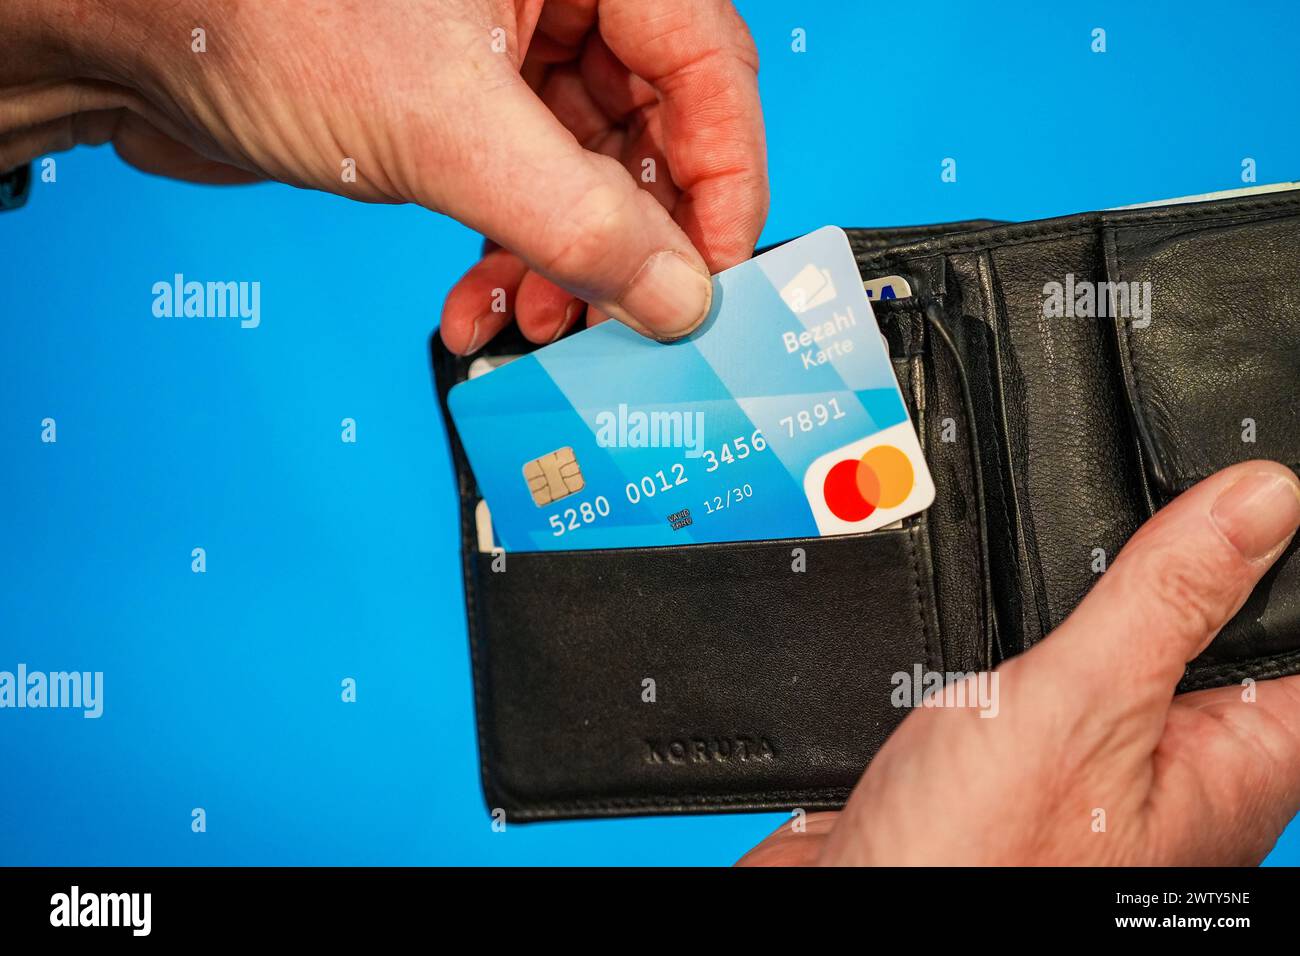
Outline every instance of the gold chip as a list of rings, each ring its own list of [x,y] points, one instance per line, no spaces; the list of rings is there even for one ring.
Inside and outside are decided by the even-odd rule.
[[[523,467],[523,474],[536,505],[542,507],[581,490],[586,484],[572,447],[566,446],[528,462]]]

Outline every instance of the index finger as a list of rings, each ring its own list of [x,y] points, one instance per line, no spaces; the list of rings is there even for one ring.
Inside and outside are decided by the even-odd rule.
[[[659,95],[666,154],[675,184],[683,191],[673,215],[714,272],[750,258],[765,220],[769,197],[764,129],[757,82],[758,57],[755,45],[739,15],[727,0],[660,0],[652,5],[637,0],[602,0],[599,6],[599,30],[609,49],[630,71],[650,84]]]

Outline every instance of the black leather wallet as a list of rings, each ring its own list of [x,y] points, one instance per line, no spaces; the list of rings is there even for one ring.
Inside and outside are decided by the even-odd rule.
[[[892,675],[915,670],[957,672],[990,668],[1041,639],[1075,607],[1133,531],[1160,505],[1218,468],[1249,458],[1272,458],[1300,468],[1300,191],[1012,224],[972,222],[912,229],[848,230],[863,277],[903,275],[915,294],[875,308],[939,492],[934,505],[899,528],[846,537],[622,550],[510,554],[502,574],[475,543],[477,488],[445,407],[448,388],[467,376],[468,363],[432,343],[432,358],[458,482],[464,572],[483,785],[487,803],[515,820],[638,814],[838,807],[905,711],[891,704]],[[1293,545],[1211,646],[1188,667],[1181,687],[1189,689],[1300,672],[1300,563]],[[1105,281],[1112,317],[1086,317],[1075,290]],[[515,333],[490,343],[488,353],[511,354],[531,348]],[[1061,283],[1065,314],[1054,315],[1052,283]],[[1149,325],[1139,314],[1148,289]]]

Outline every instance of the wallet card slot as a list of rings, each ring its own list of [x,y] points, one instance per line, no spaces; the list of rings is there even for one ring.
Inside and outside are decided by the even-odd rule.
[[[1064,284],[1092,284],[1105,277],[1096,235],[1071,235],[958,256],[953,272],[963,277],[962,309],[985,333],[969,339],[974,354],[982,341],[986,356],[974,363],[986,371],[983,400],[993,423],[984,451],[992,472],[990,497],[1000,554],[999,602],[1007,617],[1009,650],[1023,650],[1053,630],[1075,608],[1139,524],[1143,514],[1133,486],[1137,472],[1127,417],[1122,408],[1118,366],[1108,328],[1089,316],[1057,315],[1049,307],[1051,291]]]
[[[848,536],[593,551],[480,553],[475,545],[473,514],[478,492],[453,427],[446,420],[460,496],[463,560],[483,786],[488,805],[517,821],[593,816],[841,806],[872,755],[910,709],[894,679],[906,674],[909,689],[924,676],[989,667],[977,637],[942,609],[968,611],[973,591],[936,578],[932,547],[945,546],[947,559],[967,575],[980,564],[965,538],[934,540],[929,511],[905,520],[904,526]],[[924,442],[929,384],[923,367],[923,334],[911,328],[907,347],[892,355],[899,382]],[[466,364],[432,343],[440,398],[464,373]]]
[[[888,275],[901,275],[913,289],[913,296],[873,303],[873,310],[886,338],[937,489],[936,497],[927,514],[944,653],[952,666],[959,669],[990,669],[1000,655],[998,621],[993,598],[992,565],[987,537],[989,526],[983,476],[979,471],[980,430],[984,427],[971,403],[972,384],[982,373],[971,365],[965,337],[969,327],[953,314],[948,263],[942,256],[901,257],[871,255],[871,248],[858,243],[854,230],[849,231],[863,279]]]
[[[921,521],[908,528],[847,537],[626,550],[508,554],[498,571],[492,555],[476,555],[467,567],[483,776],[487,802],[517,820],[708,809],[822,808],[840,806],[875,750],[908,711],[897,704],[898,676],[942,669],[926,533]]]
[[[920,375],[915,350],[909,345],[906,350],[891,351],[891,362],[909,417],[917,428],[924,444],[923,426],[920,416],[923,390],[918,379]],[[464,495],[468,495],[467,505],[472,509],[471,520],[475,527],[476,549],[482,553],[489,553],[494,550],[490,512],[466,462],[463,470],[458,457],[457,467]],[[591,550],[601,553],[647,550],[640,548],[607,548],[603,549],[548,549],[546,553],[566,553],[572,550]],[[900,525],[905,527],[915,523],[916,517],[912,516],[878,530],[851,537],[863,537],[891,530]],[[685,543],[667,546],[689,548],[710,546],[706,543]],[[455,383],[465,380],[460,375],[467,366],[462,361],[456,369]],[[788,541],[797,542],[802,539],[777,539],[764,539],[774,543]],[[890,323],[891,332],[897,335],[897,323]],[[744,540],[722,544],[740,544],[751,543]],[[440,349],[435,345],[435,357]],[[512,553],[542,553],[517,551]],[[458,447],[453,454],[461,454]]]

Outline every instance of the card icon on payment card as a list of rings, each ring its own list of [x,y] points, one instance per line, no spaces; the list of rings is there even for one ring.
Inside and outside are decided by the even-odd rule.
[[[810,264],[805,267],[788,283],[781,290],[781,298],[794,313],[800,314],[833,300],[837,294],[829,270]]]

